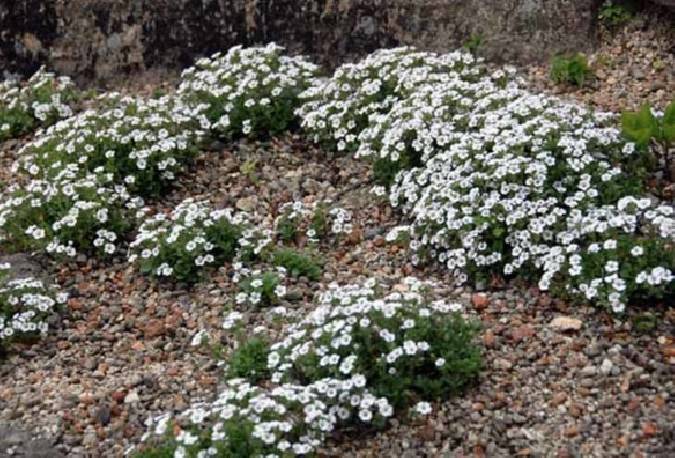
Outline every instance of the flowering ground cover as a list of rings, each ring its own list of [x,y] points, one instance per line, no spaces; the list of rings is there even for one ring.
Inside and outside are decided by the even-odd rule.
[[[552,367],[562,341],[578,360],[563,362],[585,380],[580,386],[611,404],[611,398],[645,377],[632,372],[632,357],[614,346],[603,323],[635,323],[635,327],[663,334],[672,318],[674,207],[650,195],[646,182],[654,167],[644,150],[622,137],[613,114],[596,113],[571,103],[524,89],[513,68],[493,69],[465,51],[441,55],[404,48],[383,50],[320,78],[318,68],[302,58],[284,56],[280,47],[234,48],[198,62],[184,73],[176,91],[159,97],[104,95],[97,106],[42,130],[16,153],[15,173],[22,178],[3,189],[0,207],[1,252],[31,251],[51,265],[50,271],[72,296],[67,297],[30,278],[0,286],[0,333],[41,336],[45,341],[27,352],[50,352],[56,346],[58,370],[43,369],[44,395],[57,411],[69,414],[41,417],[41,433],[57,429],[63,436],[61,451],[119,456],[305,456],[343,451],[363,438],[386,437],[401,428],[420,428],[432,454],[449,447],[488,450],[492,455],[520,453],[532,443],[537,453],[553,453],[569,406],[531,386],[544,383],[548,391],[577,385],[550,381],[531,367]],[[633,415],[640,421],[668,397],[670,336],[639,353],[663,361],[652,381],[654,407]],[[645,446],[621,445],[624,450],[663,450],[661,434],[669,414],[659,414],[658,422],[629,424],[625,433]],[[553,325],[552,314],[581,314],[590,322],[581,339],[603,340],[605,348],[586,355],[585,345],[568,341],[579,333],[578,318]],[[610,440],[617,444],[620,427],[602,425],[602,434],[576,432],[565,427],[567,441],[596,437],[589,451]],[[517,414],[504,426],[501,409],[519,412],[526,397],[554,408],[543,420],[540,409]],[[82,379],[63,368],[77,357],[92,373]],[[2,418],[10,416],[13,386],[0,392]],[[456,434],[463,422],[477,421],[490,442],[472,432]],[[589,391],[599,373],[612,383],[605,394]],[[26,362],[21,342],[7,347],[14,362]],[[454,426],[425,427],[453,410]],[[509,293],[473,293],[485,285],[510,287]],[[640,318],[646,300],[662,321]],[[19,376],[20,365],[2,366],[1,377]],[[63,329],[48,330],[47,321],[64,314]],[[78,394],[57,400],[61,381]],[[507,388],[515,392],[511,403],[492,392]],[[526,423],[534,429],[502,434]],[[31,418],[33,410],[16,411],[21,418]],[[617,415],[626,414],[622,404],[611,407]]]
[[[47,72],[43,67],[24,83],[13,79],[4,81],[0,85],[0,141],[25,134],[30,132],[38,127],[46,127],[61,119],[67,118],[73,114],[73,110],[71,106],[78,96],[77,92],[69,78],[65,77],[57,77],[53,74]]]

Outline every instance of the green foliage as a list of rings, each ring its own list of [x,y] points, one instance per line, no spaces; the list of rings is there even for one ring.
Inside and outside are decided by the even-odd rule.
[[[330,227],[328,217],[329,219],[329,208],[328,204],[323,202],[319,202],[316,206],[313,213],[310,224],[310,228],[313,232],[314,237],[320,238],[328,234]]]
[[[285,294],[285,287],[279,284],[281,274],[274,272],[265,272],[264,274],[256,273],[252,276],[245,279],[240,282],[240,292],[237,296],[236,300],[237,304],[247,304],[257,308],[261,306],[270,306],[278,303],[279,299]]]
[[[419,155],[411,155],[408,151],[404,151],[399,154],[398,160],[394,161],[387,158],[378,158],[373,161],[373,176],[376,183],[380,185],[387,186],[391,185],[394,181],[399,171],[409,169],[420,165],[421,161]]]
[[[664,115],[661,120],[661,127],[662,131],[661,138],[667,142],[670,143],[675,141],[675,101],[673,101],[665,108]]]
[[[620,26],[628,22],[633,16],[632,12],[628,8],[628,7],[621,4],[618,4],[609,0],[602,5],[599,12],[598,17],[603,24],[608,27],[613,28]]]
[[[288,243],[292,242],[295,240],[298,233],[298,221],[288,215],[282,215],[277,221],[277,235],[283,242]]]
[[[554,56],[551,61],[551,65],[550,76],[554,83],[559,84],[563,83],[575,85],[579,87],[583,86],[584,82],[592,75],[586,56],[580,53],[565,56],[563,55]]]
[[[653,114],[650,106],[646,104],[637,112],[623,112],[621,116],[621,127],[623,136],[629,140],[635,143],[641,152],[645,162],[648,166],[648,170],[652,171],[656,168],[657,162],[652,151],[649,147],[651,142],[657,143],[661,149],[665,167],[664,168],[666,179],[670,181],[670,165],[671,159],[670,148],[675,140],[675,100],[666,107],[663,116],[658,117]]]
[[[148,447],[144,448],[137,453],[133,455],[136,458],[173,458],[176,447],[176,445],[170,442],[169,443],[162,445],[154,447]]]
[[[232,354],[229,359],[227,369],[227,378],[246,378],[250,383],[255,384],[261,380],[269,376],[269,370],[267,366],[267,359],[269,352],[269,344],[262,338],[258,337],[254,337],[242,343]]]
[[[289,275],[296,277],[304,276],[313,281],[317,281],[321,278],[322,270],[319,260],[315,257],[302,253],[290,248],[277,248],[272,256],[272,261],[275,266],[282,267],[286,269]]]
[[[638,146],[642,148],[647,147],[652,138],[660,138],[660,132],[659,123],[656,118],[652,113],[649,105],[645,103],[639,112],[626,112],[622,113],[621,118],[622,133],[630,140],[634,142]]]
[[[656,329],[657,325],[657,318],[654,314],[650,313],[643,313],[633,317],[632,320],[633,327],[637,332],[644,333],[648,333]]]
[[[482,34],[472,34],[467,41],[464,42],[463,47],[473,55],[477,55],[479,51],[483,44],[483,38]]]
[[[255,172],[257,167],[257,160],[253,159],[247,159],[240,167],[240,172],[246,176],[252,183],[256,184],[259,182],[258,177]]]

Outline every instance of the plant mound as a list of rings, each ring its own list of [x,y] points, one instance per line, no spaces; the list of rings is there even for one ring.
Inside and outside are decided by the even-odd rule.
[[[57,77],[53,74],[48,72],[42,67],[30,78],[23,84],[16,80],[7,80],[0,83],[0,141],[16,137],[30,132],[39,127],[46,127],[73,114],[72,106],[78,95],[69,77]]]
[[[279,456],[306,455],[314,452],[332,431],[347,424],[382,426],[397,408],[425,415],[431,408],[427,401],[448,396],[461,390],[476,374],[480,367],[480,353],[472,342],[476,332],[475,325],[464,321],[459,313],[460,306],[429,299],[431,285],[407,277],[404,290],[387,294],[371,279],[360,285],[341,286],[333,284],[320,295],[318,307],[301,321],[289,327],[280,341],[272,344],[266,360],[270,378],[255,385],[244,379],[230,379],[215,402],[196,404],[176,419],[166,415],[151,421],[152,434],[169,437],[162,450],[175,456]],[[226,328],[232,328],[241,314],[235,313],[226,319]]]
[[[349,150],[373,162],[374,179],[389,188],[389,200],[411,224],[396,228],[388,238],[409,241],[414,263],[434,258],[452,270],[459,283],[518,276],[537,281],[541,289],[611,307],[621,313],[629,301],[649,297],[662,297],[673,293],[675,221],[672,208],[650,197],[644,183],[655,163],[643,146],[628,141],[617,127],[614,115],[595,113],[549,96],[532,94],[521,88],[509,67],[489,74],[472,56],[458,52],[442,56],[403,49],[376,52],[359,63],[340,66],[332,78],[318,82],[302,96],[308,101],[298,109],[303,126],[315,141],[336,142],[338,150]],[[665,115],[662,130],[669,133],[673,122]]]

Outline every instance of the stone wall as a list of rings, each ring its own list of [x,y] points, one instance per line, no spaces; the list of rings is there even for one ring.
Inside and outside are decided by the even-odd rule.
[[[425,49],[442,51],[458,47],[473,34],[482,34],[486,57],[504,61],[525,62],[549,59],[550,54],[562,51],[588,49],[594,42],[594,22],[600,0],[0,0],[0,61],[5,72],[29,73],[43,62],[58,72],[84,78],[109,80],[119,75],[155,67],[186,67],[196,56],[205,55],[238,44],[250,45],[276,41],[287,47],[291,53],[311,54],[316,60],[331,66],[382,47],[409,44]]]

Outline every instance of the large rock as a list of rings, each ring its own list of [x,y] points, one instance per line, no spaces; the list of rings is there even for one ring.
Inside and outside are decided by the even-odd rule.
[[[525,62],[547,59],[552,53],[570,50],[585,50],[593,43],[593,27],[600,0],[135,0],[0,0],[0,61],[5,62],[5,71],[28,73],[44,62],[63,74],[109,79],[128,72],[153,67],[183,67],[190,64],[195,56],[204,55],[238,44],[250,45],[276,41],[286,46],[292,53],[310,54],[319,61],[330,66],[383,47],[408,44],[425,49],[441,51],[457,47],[474,34],[482,34],[486,56],[504,61]]]

